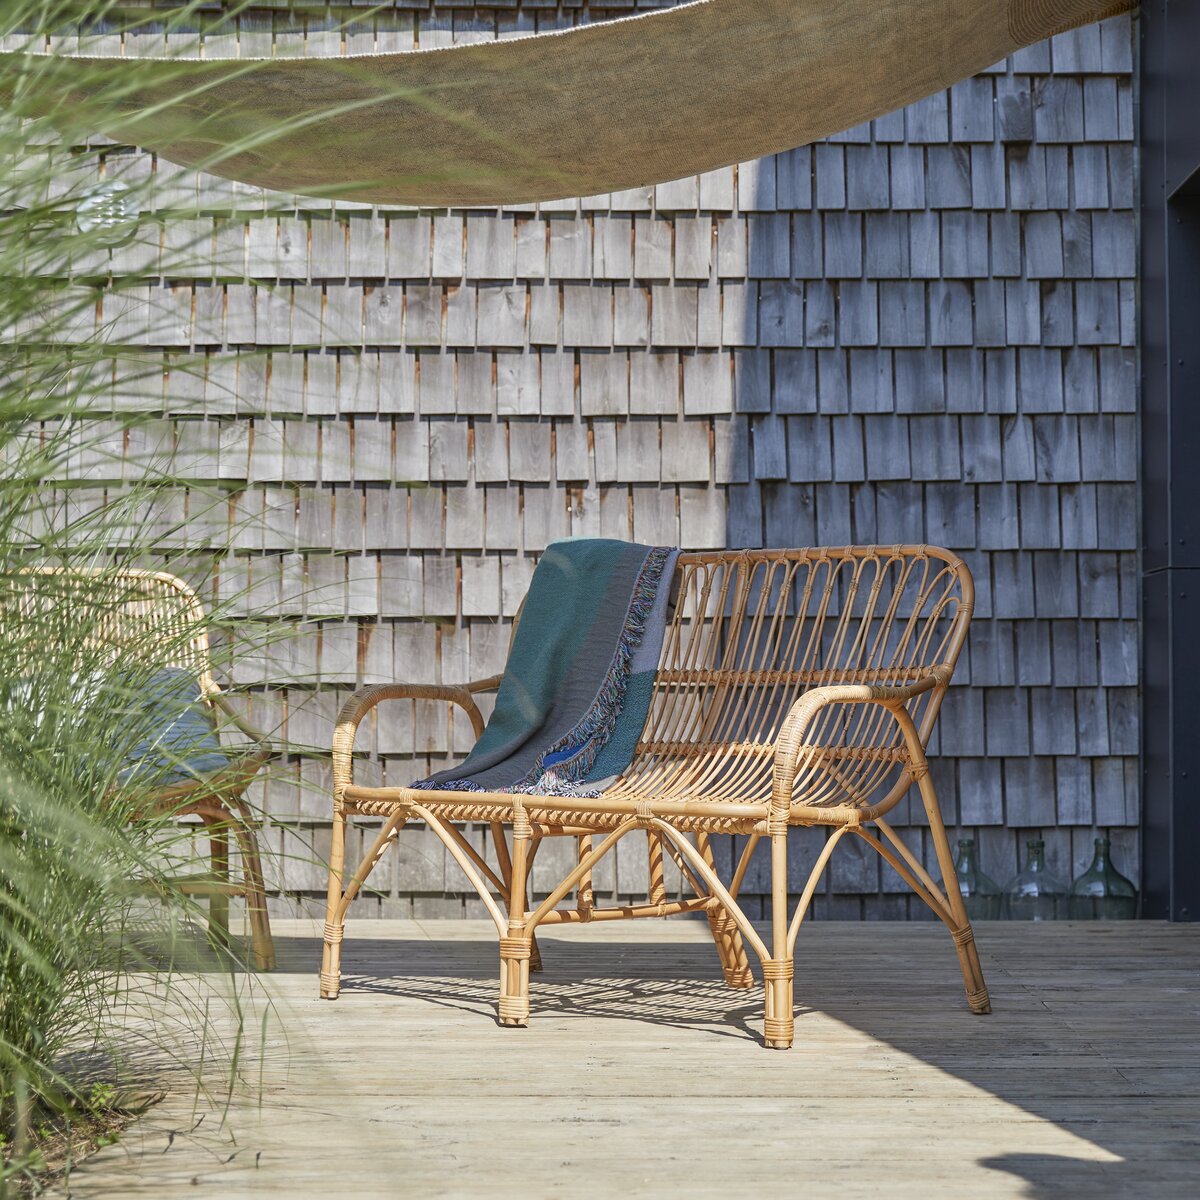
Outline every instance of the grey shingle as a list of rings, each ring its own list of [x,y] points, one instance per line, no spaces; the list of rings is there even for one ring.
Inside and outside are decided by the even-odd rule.
[[[993,138],[993,82],[988,76],[974,76],[954,85],[950,90],[950,138],[955,141],[976,142],[991,142]]]
[[[638,279],[667,279],[671,277],[672,261],[672,227],[669,221],[652,217],[637,217],[634,222],[634,273]]]
[[[941,226],[938,214],[933,212],[914,212],[909,217],[910,270],[915,278],[936,279],[941,275]]]
[[[1075,483],[1080,479],[1080,453],[1079,426],[1076,418],[1063,416],[1041,416],[1032,419],[1037,482]]]
[[[1010,827],[1035,828],[1054,824],[1056,797],[1052,759],[1032,757],[1027,758],[1006,758],[1003,766],[1006,822]],[[1019,754],[1027,751],[1013,751]]]
[[[780,210],[805,210],[812,204],[812,178],[813,172],[811,147],[802,146],[776,156],[776,200]]]
[[[844,154],[844,148],[819,142],[814,148],[815,204],[818,209],[842,209],[846,202],[846,188]]]
[[[747,413],[769,413],[772,408],[771,377],[771,358],[768,351],[762,349],[734,351],[734,372],[735,411]]]
[[[1023,412],[1058,412],[1063,410],[1062,357],[1059,350],[1030,348],[1018,350],[1018,402]]]
[[[593,218],[593,253],[592,272],[594,277],[606,279],[630,279],[633,275],[633,223],[631,217],[603,214]]]
[[[884,282],[879,285],[880,324],[879,335],[881,344],[888,346],[924,346],[926,339],[925,310],[925,286],[919,281]]]
[[[939,209],[971,207],[970,153],[966,147],[955,145],[932,145],[927,148],[927,194],[930,207]]]
[[[909,421],[912,478],[919,480],[959,480],[961,476],[961,463],[958,420],[954,418],[923,416]],[[969,545],[973,538],[956,544]],[[967,496],[973,501],[973,494],[968,492]]]
[[[817,383],[816,354],[810,350],[779,349],[773,352],[774,378],[771,408],[778,413],[811,413],[817,409]]]
[[[818,375],[818,410],[824,413],[846,412],[848,407],[849,382],[846,356],[841,351],[821,350],[817,352]]]
[[[846,179],[846,206],[852,210],[887,209],[890,201],[889,172],[889,160],[887,147],[880,145],[847,146],[845,159]]]
[[[707,280],[710,276],[713,239],[713,224],[709,217],[680,217],[675,220],[674,270],[675,278]]]
[[[862,481],[865,477],[865,450],[860,417],[848,417],[833,423],[833,476],[836,481],[842,483]]]
[[[1109,186],[1107,148],[1102,145],[1074,145],[1071,150],[1072,183],[1076,206],[1080,209],[1106,209],[1109,203]]]
[[[812,489],[802,485],[783,483],[765,483],[762,487],[764,518],[764,544],[770,546],[812,545],[815,541],[815,515]]]
[[[898,349],[892,354],[895,385],[895,411],[912,413],[943,412],[946,408],[946,373],[943,353],[935,349]],[[884,342],[887,337],[885,321]]]
[[[1007,187],[1006,160],[1003,146],[998,143],[983,145],[972,145],[971,150],[971,189],[972,205],[976,210],[990,209],[1003,210],[1007,202]]]
[[[973,212],[946,212],[941,215],[942,235],[942,276],[949,278],[985,278],[989,272],[989,225],[986,215]]]
[[[907,138],[910,143],[934,143],[947,141],[949,134],[947,92],[937,92],[906,107]]]
[[[827,281],[811,281],[805,285],[805,308],[804,312],[805,326],[805,344],[810,347],[821,348],[833,347],[836,341],[836,304],[833,286]]]
[[[786,434],[788,477],[794,482],[810,484],[830,481],[833,477],[832,448],[829,419],[810,415],[786,417]]]
[[[679,358],[674,354],[637,352],[630,355],[628,376],[629,408],[631,412],[644,414],[657,413],[675,414],[679,409]],[[619,363],[624,366],[623,358]]]
[[[873,481],[892,480],[907,480],[914,476],[909,452],[908,417],[890,414],[864,416],[863,423],[866,451],[866,463],[867,477]]]
[[[1043,280],[1040,285],[1041,299],[1041,341],[1045,347],[1067,347],[1073,344],[1075,331],[1074,292],[1070,283],[1065,279]]]
[[[573,215],[556,215],[548,218],[549,243],[548,273],[551,278],[566,279],[586,279],[591,272],[592,260],[591,227],[589,223]]]
[[[587,284],[564,284],[562,290],[562,338],[564,346],[603,347],[611,345],[613,341],[613,308],[612,291],[603,285]]]
[[[893,376],[890,352],[885,350],[864,349],[850,351],[850,410],[861,413],[894,411]]]
[[[759,284],[758,330],[761,345],[773,347],[798,347],[804,345],[804,292],[801,284],[770,281]]]
[[[770,279],[787,278],[790,272],[790,250],[791,232],[789,215],[785,213],[755,214],[748,222],[748,275],[753,278]]]
[[[982,484],[978,490],[978,544],[981,549],[994,550],[1014,548],[1020,544],[1019,515],[1016,484]],[[1009,609],[1010,602],[1017,602],[1008,589],[1003,594],[1004,604],[996,610],[1000,616],[1013,615]],[[1009,569],[1004,577],[1006,581],[1012,577],[1013,572]],[[999,560],[994,556],[992,560],[994,568]],[[969,475],[970,465],[964,473]]]
[[[788,478],[786,446],[786,430],[783,417],[773,415],[754,418],[751,425],[751,433],[753,452],[753,472],[755,478],[764,481],[782,480]]]
[[[952,280],[939,280],[928,284],[929,296],[930,344],[937,346],[971,345],[973,340],[973,331],[971,297],[969,289],[965,283]]]
[[[1135,275],[1136,253],[1136,235],[1133,215],[1129,212],[1106,212],[1092,214],[1092,245],[1093,267],[1095,275],[1102,278],[1131,278]]]
[[[824,254],[825,274],[827,278],[858,278],[863,272],[863,240],[862,217],[856,213],[827,213],[824,218]]]
[[[1034,89],[1034,130],[1038,141],[1043,143],[1062,142],[1076,142],[1085,140],[1083,105],[1083,92],[1080,79],[1052,76],[1038,81]]]
[[[1059,500],[1056,488],[1040,484],[1021,483],[1019,487],[1021,545],[1027,549],[1053,548],[1060,544]]]
[[[976,539],[976,498],[974,489],[955,482],[947,483],[930,483],[925,489],[926,536],[930,543],[960,551],[974,547]],[[931,456],[941,460],[951,454],[957,459],[958,447],[947,438],[939,439],[939,450],[933,456],[923,447],[918,437],[911,438],[915,474]]]
[[[872,213],[865,218],[865,272],[868,278],[902,280],[909,274],[909,233],[907,216],[899,213]]]
[[[841,343],[846,346],[875,346],[879,340],[878,305],[878,286],[872,282],[844,281],[838,290],[838,318]]]
[[[772,211],[776,208],[775,157],[769,156],[763,159],[740,163],[737,170],[737,207],[743,212],[760,211]]]
[[[891,206],[893,211],[924,208],[926,199],[925,184],[925,158],[921,146],[894,145],[889,147],[889,170],[891,186]]]

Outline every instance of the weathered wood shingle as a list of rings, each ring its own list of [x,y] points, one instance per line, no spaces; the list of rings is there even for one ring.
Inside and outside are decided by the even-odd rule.
[[[259,694],[293,714],[291,737],[321,744],[337,698],[363,679],[455,677],[497,670],[536,556],[551,538],[570,533],[666,540],[692,547],[862,540],[942,542],[970,558],[979,592],[971,643],[943,716],[937,779],[964,830],[982,838],[986,862],[1015,867],[1018,830],[1136,825],[1136,373],[1132,311],[1136,257],[1130,23],[1124,18],[1056,38],[928,99],[816,145],[692,178],[605,196],[497,210],[414,212],[274,196],[157,163],[158,202],[191,209],[166,221],[160,243],[119,249],[100,309],[114,340],[171,369],[118,381],[114,397],[178,421],[173,449],[179,470],[232,487],[234,578],[250,581],[245,603],[312,621],[240,680],[253,685],[295,673],[311,683]],[[563,26],[658,4],[621,0],[603,8],[528,1],[433,8],[423,0],[368,6],[350,30],[322,17],[302,33],[281,11],[259,8],[212,36],[212,53],[355,52],[435,45]],[[399,706],[365,733],[381,778],[406,781],[466,741],[429,707]],[[438,847],[412,842],[388,884],[390,912],[462,911],[461,889]],[[269,793],[272,816],[320,838],[328,800],[281,776]],[[830,883],[839,913],[883,912],[879,873],[847,859]],[[288,886],[315,912],[320,873],[288,865]],[[122,152],[112,168],[149,174],[148,156]],[[293,779],[324,779],[306,760]]]

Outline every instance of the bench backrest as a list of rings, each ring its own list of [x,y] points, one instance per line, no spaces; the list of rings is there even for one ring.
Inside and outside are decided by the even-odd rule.
[[[722,748],[747,754],[772,744],[793,702],[807,690],[830,683],[907,685],[937,670],[948,680],[964,642],[973,604],[973,585],[967,565],[950,552],[926,545],[797,550],[750,550],[681,554],[675,579],[676,605],[667,629],[651,707],[638,756],[640,767]],[[814,735],[823,745],[886,748],[900,744],[896,722],[872,716],[850,717],[848,706],[839,706],[841,716],[828,718]],[[945,690],[945,682],[907,704],[923,742],[927,741]]]
[[[32,618],[39,635],[58,644],[46,648],[57,653],[74,653],[97,667],[122,656],[142,657],[161,667],[180,667],[197,679],[202,694],[208,696],[213,688],[207,626],[202,605],[191,587],[170,573],[132,568],[70,568],[48,567],[29,569],[9,583],[15,593],[12,609],[18,617]]]

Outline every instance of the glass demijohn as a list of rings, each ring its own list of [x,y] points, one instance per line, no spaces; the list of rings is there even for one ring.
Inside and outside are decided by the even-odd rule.
[[[1137,909],[1137,891],[1132,882],[1118,872],[1112,863],[1109,838],[1097,837],[1095,841],[1094,857],[1090,868],[1078,877],[1072,885],[1069,906],[1070,918],[1076,920],[1099,919],[1103,920],[1134,919]]]
[[[1041,839],[1032,839],[1026,842],[1027,854],[1025,867],[1007,884],[1004,897],[1006,916],[1014,920],[1056,920],[1066,916],[1066,888],[1062,881],[1045,867],[1045,842]]]
[[[968,916],[972,921],[997,919],[1000,915],[1001,897],[999,886],[978,867],[974,838],[958,840],[958,853],[955,864],[957,882]]]

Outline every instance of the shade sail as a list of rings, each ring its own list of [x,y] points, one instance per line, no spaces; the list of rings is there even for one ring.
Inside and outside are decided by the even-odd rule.
[[[495,205],[595,194],[679,178],[805,144],[927,96],[1046,36],[1132,8],[1127,0],[698,0],[675,8],[551,33],[436,49],[335,58],[187,61],[5,54],[0,57],[0,91],[18,112],[78,123],[82,113],[93,130],[156,151],[171,161],[267,188],[371,202],[430,206]]]

